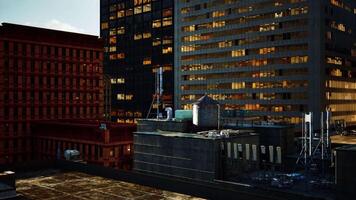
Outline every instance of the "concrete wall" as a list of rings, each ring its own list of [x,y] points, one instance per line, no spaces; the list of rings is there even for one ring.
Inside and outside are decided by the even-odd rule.
[[[141,133],[135,133],[134,138],[134,170],[142,172],[159,174],[201,180],[214,180],[217,176],[217,165],[218,163],[216,159],[218,152],[218,144],[215,140],[209,139],[198,139],[186,137],[173,137]]]

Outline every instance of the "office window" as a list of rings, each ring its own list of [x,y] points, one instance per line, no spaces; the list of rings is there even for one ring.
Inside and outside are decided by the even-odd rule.
[[[172,17],[167,17],[169,18],[163,18],[163,26],[168,26],[172,25]]]
[[[117,18],[121,18],[125,16],[125,10],[121,10],[117,12]]]
[[[147,12],[151,11],[151,4],[147,4],[143,5],[143,12]]]
[[[157,28],[161,27],[161,20],[160,19],[158,20],[154,20],[152,23],[152,28]]]
[[[108,22],[105,22],[101,23],[101,28],[102,30],[110,28],[109,27],[109,26]]]
[[[231,55],[232,57],[236,57],[245,56],[245,50],[243,49],[239,50],[237,50],[231,51]]]

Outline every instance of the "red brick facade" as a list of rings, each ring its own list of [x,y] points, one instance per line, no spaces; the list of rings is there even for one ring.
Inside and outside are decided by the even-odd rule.
[[[30,126],[32,122],[48,120],[70,119],[101,119],[103,115],[104,92],[103,73],[103,49],[102,41],[95,36],[72,33],[3,23],[0,27],[0,164],[28,161],[34,158],[32,151],[31,131]]]
[[[130,125],[111,123],[96,121],[57,121],[53,122],[38,122],[32,124],[32,129],[35,160],[43,160],[64,159],[64,151],[69,149],[72,150],[78,150],[80,153],[80,158],[88,163],[103,165],[103,166],[124,169],[132,169],[133,143],[133,132],[137,130],[135,125]],[[104,130],[99,128],[103,122],[106,126],[106,130]]]

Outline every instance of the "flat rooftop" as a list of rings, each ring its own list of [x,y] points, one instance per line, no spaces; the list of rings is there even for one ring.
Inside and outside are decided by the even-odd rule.
[[[129,199],[142,200],[149,200],[164,199],[171,200],[175,199],[184,200],[198,200],[202,199],[191,196],[149,187],[130,183],[91,175],[79,172],[63,172],[58,170],[55,170],[44,173],[38,173],[38,177],[18,179],[16,183],[17,193],[22,195],[27,199],[70,200],[85,200],[83,199],[100,200],[110,199],[119,200]]]
[[[198,139],[211,140],[221,139],[224,137],[208,137],[207,133],[209,132],[210,131],[202,131],[205,132],[206,132],[206,134],[198,134],[201,133],[203,132],[194,133],[189,133],[179,132],[167,131],[159,130],[157,131],[150,131],[144,132],[146,131],[140,131],[134,132],[134,134],[149,135],[154,135],[168,137],[190,138]],[[258,135],[251,130],[235,130],[236,134],[233,134],[229,137],[233,138],[234,137],[249,136],[253,136]]]
[[[343,136],[339,135],[335,135],[330,137],[331,139],[331,143],[336,144],[356,144],[356,137],[355,135]]]

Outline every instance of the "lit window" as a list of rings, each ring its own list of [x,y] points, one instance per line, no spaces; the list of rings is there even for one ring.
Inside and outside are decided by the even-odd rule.
[[[134,14],[138,14],[142,13],[142,6],[136,6],[138,7],[134,7]]]
[[[225,11],[214,11],[212,14],[212,16],[213,18],[218,17],[226,16],[225,15]]]
[[[154,20],[152,23],[152,28],[157,28],[161,27],[161,20]]]
[[[116,35],[116,30],[114,29],[110,29],[109,34],[111,36]]]
[[[110,52],[115,52],[116,50],[116,46],[110,46],[109,51]]]
[[[133,95],[131,93],[130,95],[128,94],[126,95],[125,96],[125,100],[129,100],[130,102],[133,98]]]
[[[308,62],[308,56],[295,56],[290,58],[290,63],[293,64],[304,63]]]
[[[157,46],[161,45],[161,39],[159,38],[155,38],[152,42],[152,46]]]
[[[135,34],[134,35],[134,40],[138,40],[142,39],[142,34],[141,33],[137,33]]]
[[[279,13],[275,13],[275,18],[278,18],[283,17],[283,12],[277,12]]]
[[[109,43],[112,44],[116,44],[116,36],[111,36],[109,40]]]
[[[338,57],[327,57],[326,62],[329,64],[339,65],[343,65],[343,61],[342,58]]]
[[[134,4],[135,6],[140,5],[142,4],[142,0],[134,0]]]
[[[169,44],[173,43],[173,39],[169,37],[164,37],[163,40],[163,45],[168,44]]]
[[[191,46],[182,46],[181,48],[181,52],[186,52],[195,51],[195,46],[189,45]]]
[[[151,4],[147,4],[143,5],[143,12],[147,12],[151,11]]]
[[[259,49],[259,54],[268,54],[276,52],[275,51],[275,47],[269,47],[267,48],[263,48]]]
[[[117,33],[118,35],[126,33],[125,32],[125,27],[118,27],[117,29]]]
[[[123,78],[118,78],[117,81],[118,84],[124,84],[125,83],[125,79]]]
[[[111,84],[116,84],[117,83],[116,79],[111,79]]]
[[[143,63],[143,65],[150,65],[151,63],[151,58],[144,58]]]
[[[215,28],[224,27],[225,25],[225,21],[219,21],[217,22],[213,22],[213,26],[212,24],[213,28]]]
[[[145,33],[143,33],[143,38],[146,39],[151,37],[151,33],[149,32]]]
[[[163,26],[167,26],[172,25],[172,17],[167,17],[169,18],[163,18]]]
[[[125,58],[125,54],[123,53],[119,53],[118,55],[117,53],[117,58],[120,59],[124,59]]]
[[[162,53],[165,54],[172,53],[173,50],[172,47],[165,47],[162,49]]]
[[[231,55],[232,57],[236,57],[245,56],[245,50],[243,49],[239,50],[237,50],[231,51]]]
[[[276,29],[277,25],[273,23],[272,24],[268,24],[260,25],[259,31],[262,32],[268,31],[272,31]]]
[[[123,10],[117,12],[117,17],[120,18],[124,17],[125,15],[125,11]]]
[[[219,48],[224,48],[233,46],[232,45],[232,41],[222,41],[224,42],[219,42],[218,44]]]
[[[102,23],[101,24],[101,28],[102,30],[105,29],[109,28],[108,22],[104,22]]]
[[[117,59],[117,55],[115,54],[110,54],[109,59],[112,60],[116,60]]]
[[[235,82],[231,83],[231,89],[241,89],[245,88],[245,82]]]
[[[125,94],[117,94],[117,100],[125,100]]]

